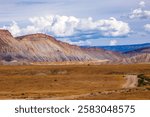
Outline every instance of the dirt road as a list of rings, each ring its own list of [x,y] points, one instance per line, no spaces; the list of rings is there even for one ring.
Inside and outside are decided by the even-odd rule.
[[[123,86],[123,88],[134,88],[138,86],[138,79],[137,75],[126,75],[125,78],[126,82]]]

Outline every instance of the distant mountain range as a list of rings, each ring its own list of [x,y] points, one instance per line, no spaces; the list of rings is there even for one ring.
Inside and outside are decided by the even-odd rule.
[[[86,63],[86,62],[94,64],[128,64],[137,63],[150,62],[150,49],[149,44],[132,45],[126,46],[121,46],[101,47],[81,47],[62,42],[57,40],[51,36],[43,34],[34,34],[17,37],[16,38],[12,36],[10,32],[6,30],[0,30],[0,64],[4,64],[18,63],[22,63],[26,62],[27,64],[30,63],[35,63],[39,62],[42,63],[46,63],[57,62],[55,63],[64,62],[79,62]],[[107,51],[106,48],[110,48]],[[114,52],[114,50],[116,51],[118,52]]]
[[[143,44],[138,44],[128,45],[124,45],[110,46],[93,46],[93,48],[102,48],[108,50],[119,52],[124,53],[135,50],[147,47],[150,47],[150,43],[145,43]],[[84,48],[88,48],[91,46],[81,46]]]

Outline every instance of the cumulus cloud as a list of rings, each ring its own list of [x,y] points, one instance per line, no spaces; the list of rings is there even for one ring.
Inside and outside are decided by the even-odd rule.
[[[83,40],[94,39],[104,37],[102,38],[108,37],[112,38],[117,37],[122,37],[127,36],[130,32],[130,28],[128,24],[122,21],[118,21],[118,20],[112,17],[108,19],[103,19],[95,21],[90,17],[85,19],[77,18],[73,16],[65,16],[53,15],[49,15],[51,16],[39,17],[34,17],[29,19],[30,23],[31,24],[24,27],[19,26],[16,22],[13,22],[12,25],[8,26],[5,26],[4,28],[9,30],[14,36],[18,36],[27,34],[40,33],[47,33],[52,35],[56,37],[57,38],[70,38],[70,40],[78,41]]]
[[[139,8],[134,10],[133,11],[129,16],[129,18],[133,19],[136,18],[145,19],[150,18],[150,11],[146,10],[141,9],[143,8]]]
[[[146,2],[142,1],[139,3],[139,8],[135,9],[129,14],[129,18],[132,19],[138,18],[142,19],[146,19],[150,18],[150,10],[146,10],[144,9],[145,5],[145,3]]]
[[[147,25],[144,25],[145,30],[149,32],[150,32],[150,24],[145,24]]]
[[[14,21],[13,20],[12,24],[9,25],[11,26],[4,26],[3,29],[5,29],[9,30],[12,34],[12,35],[16,36],[14,35],[20,35],[21,34],[21,30],[17,23]]]
[[[63,42],[69,43],[69,44],[82,46],[86,45],[91,46],[92,44],[92,42],[88,40],[82,41],[84,40],[74,41],[76,42],[69,40],[71,39],[64,39]]]
[[[145,7],[145,1],[140,1],[139,6],[141,7]]]
[[[117,44],[118,43],[117,40],[111,40],[110,43],[111,46],[113,46]]]

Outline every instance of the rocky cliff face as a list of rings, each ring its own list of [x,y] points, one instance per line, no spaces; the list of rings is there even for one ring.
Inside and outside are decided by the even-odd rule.
[[[57,62],[66,61],[92,61],[108,59],[109,60],[117,60],[121,58],[122,56],[119,54],[114,52],[108,51],[101,49],[93,49],[89,48],[87,49],[83,49],[77,46],[72,45],[59,41],[48,35],[42,34],[35,34],[18,37],[14,38],[10,33],[9,31],[5,30],[0,30],[0,60],[9,61],[19,61],[38,62]]]

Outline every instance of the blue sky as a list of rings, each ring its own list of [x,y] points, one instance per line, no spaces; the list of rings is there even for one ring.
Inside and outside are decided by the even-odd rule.
[[[58,39],[72,44],[83,45],[122,45],[129,44],[146,43],[150,42],[150,0],[4,0],[6,1],[0,0],[0,27],[9,30],[14,36],[18,36],[28,34],[36,33],[40,32],[45,33],[52,35]]]

